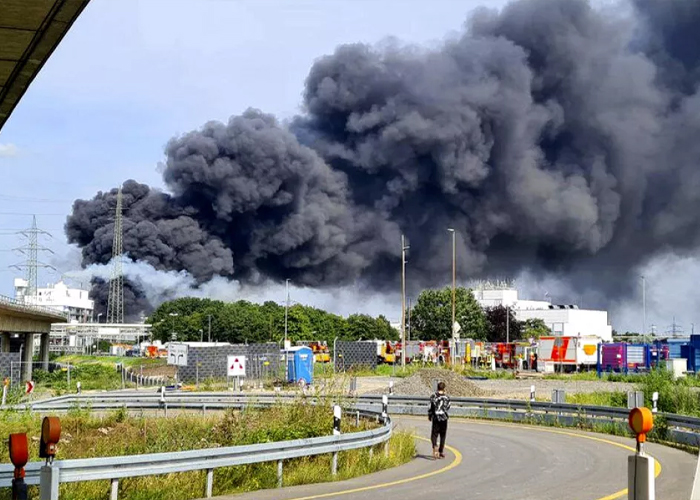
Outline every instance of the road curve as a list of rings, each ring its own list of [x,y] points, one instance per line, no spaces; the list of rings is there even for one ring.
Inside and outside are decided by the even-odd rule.
[[[423,500],[430,497],[434,498],[482,500],[610,500],[626,497],[627,459],[635,442],[625,438],[553,428],[526,426],[474,420],[451,419],[448,432],[448,444],[452,447],[445,460],[434,461],[430,457],[430,445],[423,439],[417,440],[418,458],[403,466],[346,481],[260,491],[232,496],[216,497],[220,500],[308,500],[325,499],[362,500]],[[657,498],[668,500],[685,500],[689,498],[697,457],[685,452],[655,444],[647,444],[647,451],[661,463],[661,471],[657,479]],[[415,429],[417,436],[429,436],[429,422],[422,418],[403,417],[394,419],[403,428]]]

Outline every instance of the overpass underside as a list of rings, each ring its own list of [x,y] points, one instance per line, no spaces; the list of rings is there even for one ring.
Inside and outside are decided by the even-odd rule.
[[[21,377],[23,381],[31,379],[35,337],[40,334],[40,360],[44,369],[48,370],[49,358],[49,334],[52,323],[67,321],[65,317],[59,313],[46,308],[27,306],[22,303],[6,297],[0,297],[0,351],[5,353],[10,352],[12,335],[17,334],[23,337],[21,349]]]

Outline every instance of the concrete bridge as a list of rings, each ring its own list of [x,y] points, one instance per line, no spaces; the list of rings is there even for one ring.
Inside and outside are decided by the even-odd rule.
[[[41,334],[40,359],[44,368],[48,370],[49,356],[49,334],[52,323],[67,322],[67,317],[60,312],[50,308],[25,304],[12,298],[0,295],[0,331],[1,337],[0,348],[1,352],[10,352],[11,339],[13,334],[23,335],[21,362],[21,380],[30,380],[32,373],[32,361],[34,349],[34,338],[36,334]]]

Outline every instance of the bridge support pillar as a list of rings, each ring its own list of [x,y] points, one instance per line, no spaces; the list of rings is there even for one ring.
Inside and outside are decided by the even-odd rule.
[[[29,333],[24,335],[24,339],[22,356],[21,365],[21,375],[22,381],[26,381],[31,380],[32,376],[32,366],[34,343],[34,334]]]
[[[10,352],[11,336],[11,334],[7,332],[3,332],[1,338],[1,343],[0,350],[5,353]]]
[[[49,333],[41,333],[40,356],[40,360],[42,364],[42,369],[48,372],[49,364],[49,343],[50,345]]]

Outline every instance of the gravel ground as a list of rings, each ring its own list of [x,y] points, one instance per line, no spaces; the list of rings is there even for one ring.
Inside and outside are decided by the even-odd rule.
[[[430,396],[433,392],[433,380],[446,382],[446,392],[454,397],[484,397],[488,395],[487,391],[481,389],[471,381],[453,372],[437,369],[423,369],[412,375],[395,382],[394,387],[394,394],[399,395],[413,396],[411,395]],[[383,388],[378,389],[365,392],[365,394],[384,394],[388,385],[387,381]]]
[[[471,391],[473,397],[489,397],[497,399],[529,399],[530,386],[535,385],[537,397],[550,397],[552,389],[563,389],[569,394],[578,393],[607,392],[619,391],[626,392],[635,389],[634,384],[618,382],[532,379],[515,380],[511,379],[490,379],[486,380],[466,380],[480,389],[480,394],[475,394],[469,385],[465,384]],[[412,377],[406,378],[378,377],[360,377],[357,382],[358,394],[381,394],[387,392],[389,381],[393,380],[396,392],[409,395],[412,391],[415,395],[425,395],[425,384],[415,379],[406,384]]]
[[[625,392],[635,389],[634,384],[618,382],[596,381],[558,380],[534,379],[530,380],[526,379],[521,380],[505,379],[490,379],[486,380],[470,380],[480,388],[490,393],[492,398],[513,399],[524,399],[529,398],[530,386],[534,385],[537,396],[543,396],[548,397],[554,389],[563,389],[568,393],[584,393],[620,391]]]

